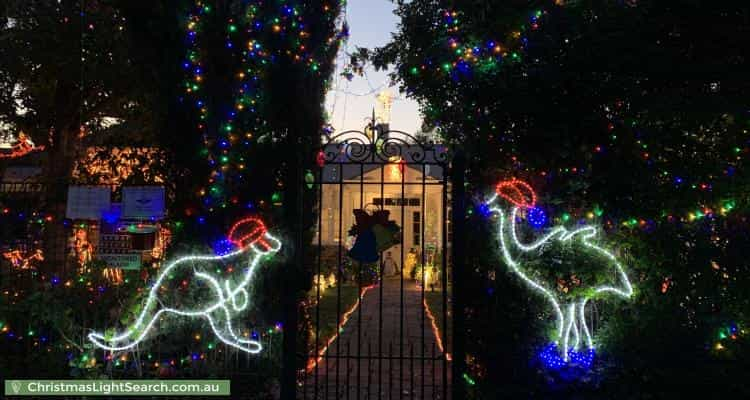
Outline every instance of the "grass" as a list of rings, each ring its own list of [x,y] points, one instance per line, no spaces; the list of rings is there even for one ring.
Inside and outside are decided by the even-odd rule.
[[[339,319],[338,306],[338,294],[340,288],[340,317],[343,321],[343,314],[347,311],[357,302],[359,291],[357,285],[345,284],[338,287],[328,288],[321,296],[316,309],[311,310],[312,314],[313,324],[315,323],[318,311],[319,313],[320,345],[325,344],[337,331]]]
[[[443,291],[438,290],[432,291],[426,290],[424,294],[426,303],[435,319],[436,324],[441,334],[447,334],[449,344],[452,340],[452,327],[450,323],[450,314],[448,314],[448,330],[446,333],[446,322],[444,318],[443,307]],[[448,310],[450,313],[450,304],[448,304]],[[448,297],[450,298],[450,293],[448,293]]]

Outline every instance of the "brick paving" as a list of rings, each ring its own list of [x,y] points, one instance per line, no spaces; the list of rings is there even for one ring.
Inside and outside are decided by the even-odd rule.
[[[383,284],[375,286],[365,294],[359,307],[351,316],[340,335],[331,345],[322,361],[303,380],[305,385],[299,390],[301,399],[445,399],[443,392],[443,377],[444,361],[429,319],[424,313],[421,290],[412,280],[404,280],[403,301],[403,313],[401,313],[401,280],[393,277],[384,279]],[[442,309],[432,309],[433,314],[442,313]],[[447,375],[450,383],[450,366],[448,362]],[[450,396],[450,388],[446,386],[446,391]]]

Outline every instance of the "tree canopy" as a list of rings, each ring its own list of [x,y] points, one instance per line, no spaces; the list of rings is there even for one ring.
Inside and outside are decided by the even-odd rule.
[[[21,2],[6,2],[6,9],[0,25],[1,51],[0,73],[3,89],[0,93],[0,120],[32,134],[39,144],[51,140],[54,149],[67,146],[77,139],[84,139],[82,144],[96,144],[104,142],[124,144],[153,142],[161,116],[158,93],[153,90],[155,81],[154,62],[145,62],[143,44],[134,37],[127,12],[115,1],[78,2],[74,1],[54,2],[43,1]],[[86,139],[77,136],[91,136]]]
[[[607,343],[604,365],[615,367],[604,375],[587,375],[584,380],[604,380],[586,388],[620,394],[635,381],[663,382],[640,388],[651,393],[666,393],[685,376],[700,376],[712,382],[741,381],[711,372],[710,362],[690,372],[672,362],[677,359],[738,359],[741,350],[735,348],[729,357],[714,340],[721,324],[747,319],[748,302],[740,294],[748,288],[748,264],[738,253],[746,241],[747,192],[748,120],[747,107],[750,7],[701,1],[531,1],[397,1],[401,26],[390,43],[379,49],[361,49],[351,58],[354,66],[369,61],[379,67],[394,66],[393,80],[419,102],[427,120],[437,127],[444,140],[469,154],[468,182],[478,204],[494,182],[513,177],[529,180],[541,195],[538,205],[555,223],[569,224],[599,222],[627,262],[636,290],[635,302],[619,311],[606,303],[597,303],[600,310],[616,313],[617,318],[601,318],[602,341]],[[541,392],[574,390],[559,376],[540,386],[534,372],[522,373],[516,369],[539,343],[540,301],[527,302],[528,295],[514,280],[494,276],[500,256],[486,257],[497,250],[497,243],[469,240],[469,259],[472,293],[486,293],[471,298],[467,312],[472,373],[487,379],[483,390],[527,395],[530,386]],[[486,238],[493,234],[480,206],[471,217],[469,237]],[[561,287],[576,286],[574,276],[560,276]],[[501,315],[502,324],[486,320],[485,315]],[[658,374],[645,365],[660,365]]]
[[[394,78],[404,90],[420,102],[423,111],[448,141],[469,145],[476,163],[503,169],[505,174],[525,175],[546,184],[576,181],[587,199],[614,213],[639,212],[655,218],[677,206],[683,210],[703,201],[713,201],[714,193],[735,186],[747,153],[747,116],[743,94],[749,87],[744,75],[748,42],[748,8],[688,1],[650,3],[613,1],[597,2],[510,2],[415,1],[399,3],[397,11],[403,23],[390,45],[365,54],[379,66],[394,64]]]

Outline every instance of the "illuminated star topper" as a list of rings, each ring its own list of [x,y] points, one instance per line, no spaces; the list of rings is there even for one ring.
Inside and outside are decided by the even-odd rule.
[[[238,335],[234,321],[247,307],[249,303],[248,288],[252,283],[257,266],[262,258],[277,253],[281,247],[280,241],[268,234],[264,222],[255,216],[239,220],[229,231],[228,240],[238,246],[239,250],[221,256],[211,255],[198,255],[182,257],[170,263],[163,269],[153,285],[142,309],[135,321],[122,332],[111,334],[92,332],[87,337],[98,347],[112,351],[128,350],[140,343],[160,318],[164,315],[172,314],[184,317],[206,319],[217,338],[227,345],[249,353],[259,353],[262,349],[260,342]],[[239,276],[219,277],[211,273],[219,267],[231,263],[235,265],[246,263],[246,267]],[[188,285],[194,285],[196,290],[186,290]]]
[[[502,256],[505,265],[530,289],[546,298],[549,302],[556,318],[556,328],[553,348],[560,350],[564,363],[575,362],[583,356],[588,357],[593,355],[594,345],[591,332],[584,316],[585,308],[589,300],[607,295],[613,295],[626,299],[632,298],[633,289],[623,267],[613,253],[595,244],[594,240],[598,233],[594,226],[581,226],[571,231],[562,226],[554,227],[531,243],[523,243],[519,237],[517,223],[520,218],[519,210],[529,211],[535,207],[537,197],[529,184],[516,179],[500,182],[496,187],[496,192],[486,203],[492,207],[491,211],[498,214],[499,237]],[[599,259],[603,267],[611,270],[612,282],[564,296],[554,290],[558,282],[546,282],[527,267],[535,257],[540,257],[542,251],[556,242],[580,247]],[[513,206],[509,213],[496,203],[499,197],[510,202]],[[578,352],[583,343],[587,348],[587,352]],[[560,268],[559,264],[549,268]],[[590,360],[583,364],[591,365]],[[549,347],[544,351],[549,352]]]

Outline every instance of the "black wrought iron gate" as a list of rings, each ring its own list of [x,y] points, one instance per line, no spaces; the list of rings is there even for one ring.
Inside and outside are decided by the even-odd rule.
[[[378,126],[366,132],[348,131],[333,137],[319,152],[317,170],[306,173],[305,183],[316,195],[317,218],[310,269],[313,275],[313,285],[305,300],[306,315],[301,316],[304,328],[299,334],[307,344],[298,355],[306,361],[298,379],[297,399],[450,399],[451,373],[451,317],[449,300],[452,287],[450,254],[451,232],[448,168],[449,155],[445,147],[421,142],[405,132],[387,131]]]

